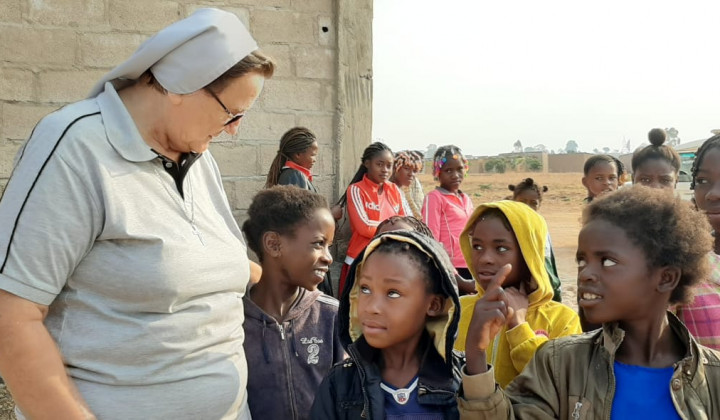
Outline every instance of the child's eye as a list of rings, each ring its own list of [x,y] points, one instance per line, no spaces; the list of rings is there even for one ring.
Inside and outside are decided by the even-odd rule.
[[[400,294],[396,291],[392,290],[388,292],[387,296],[394,299],[395,298],[399,298],[400,296]]]
[[[604,267],[608,267],[613,266],[617,264],[616,262],[608,258],[603,258],[602,260],[602,264]]]
[[[480,251],[484,249],[483,248],[482,245],[477,244],[473,244],[475,245],[472,245],[472,249]]]
[[[365,294],[370,294],[370,289],[368,287],[364,286],[360,286],[360,293]]]
[[[578,268],[582,268],[586,266],[587,265],[586,261],[582,259],[578,259],[577,262],[577,264]]]
[[[500,253],[505,252],[509,251],[509,248],[504,246],[499,246],[497,249]]]
[[[697,185],[703,185],[708,184],[708,180],[704,178],[696,178],[695,183]]]

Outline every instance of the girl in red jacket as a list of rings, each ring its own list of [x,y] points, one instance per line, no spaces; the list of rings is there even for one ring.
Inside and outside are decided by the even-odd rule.
[[[399,215],[405,216],[400,191],[396,185],[389,181],[393,167],[393,153],[388,146],[380,142],[376,142],[371,144],[365,149],[361,160],[361,164],[353,178],[346,192],[341,198],[338,204],[343,207],[346,203],[352,234],[348,248],[345,262],[342,268],[339,286],[339,295],[341,295],[344,287],[345,280],[349,267],[357,256],[372,239],[379,223],[392,216]]]

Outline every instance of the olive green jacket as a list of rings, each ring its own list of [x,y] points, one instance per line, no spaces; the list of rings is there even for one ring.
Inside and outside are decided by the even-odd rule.
[[[504,391],[494,382],[492,369],[483,374],[469,376],[463,371],[463,388],[457,401],[461,419],[609,419],[615,390],[615,380],[613,367],[615,353],[622,341],[625,333],[615,324],[605,324],[602,330],[556,339],[548,342],[536,352],[534,358]],[[673,314],[667,313],[671,328],[682,340],[687,350],[686,356],[676,363],[670,385],[673,402],[681,419],[720,419],[720,352],[701,346],[692,338],[684,325]]]

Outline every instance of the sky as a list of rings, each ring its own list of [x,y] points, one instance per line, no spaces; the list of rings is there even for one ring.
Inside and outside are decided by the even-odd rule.
[[[650,128],[676,128],[683,143],[709,137],[711,129],[720,129],[720,25],[716,24],[720,11],[720,1],[573,0],[517,1],[457,0],[375,0],[373,14],[373,141],[385,141],[393,150],[412,149],[425,150],[427,145],[457,144],[466,155],[493,155],[511,151],[518,139],[525,148],[541,144],[552,150],[563,149],[569,140],[576,141],[580,151],[619,149],[629,139],[631,151],[646,141]]]

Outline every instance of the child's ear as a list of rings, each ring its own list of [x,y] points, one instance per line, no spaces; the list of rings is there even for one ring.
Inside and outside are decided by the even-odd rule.
[[[584,175],[582,178],[582,183],[584,187],[588,188],[587,183],[586,177]]]
[[[444,305],[445,298],[439,295],[434,294],[431,299],[430,305],[427,311],[427,315],[431,317],[435,317],[440,315],[443,313]]]
[[[660,276],[660,280],[657,286],[658,292],[663,293],[671,293],[678,286],[681,276],[681,270],[676,267],[663,267]]]
[[[276,232],[272,231],[268,231],[263,234],[262,239],[262,243],[264,255],[270,256],[276,258],[281,255],[281,244],[280,235]]]

